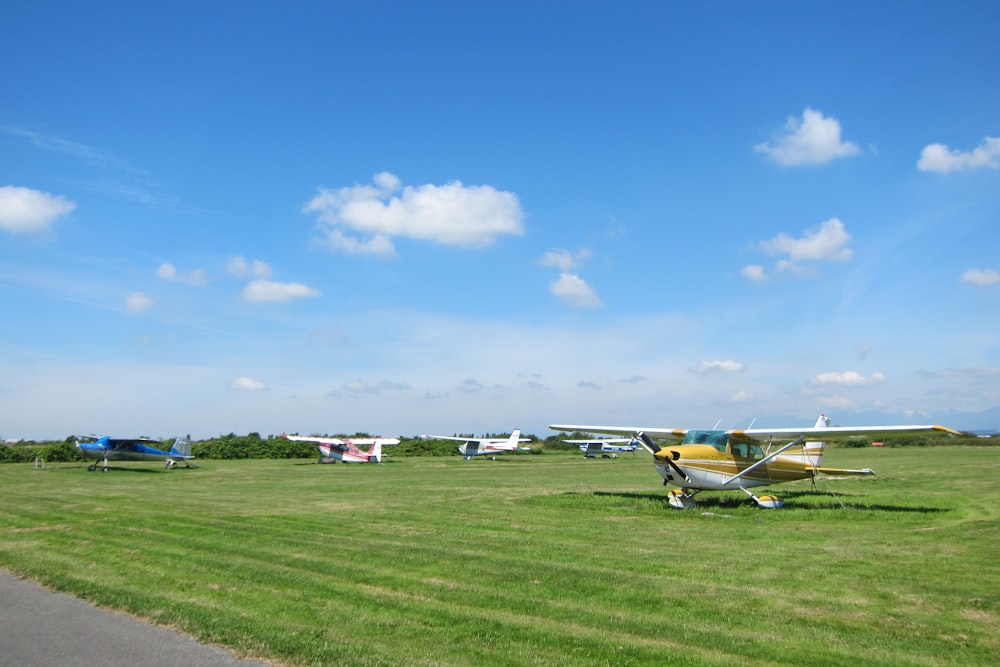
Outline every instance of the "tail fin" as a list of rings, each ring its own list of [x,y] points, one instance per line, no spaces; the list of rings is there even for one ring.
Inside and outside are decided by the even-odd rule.
[[[520,429],[514,429],[512,433],[507,442],[508,446],[511,446],[513,450],[517,450],[519,446],[519,441],[521,432]]]
[[[188,435],[183,437],[178,437],[173,444],[170,451],[171,454],[181,457],[191,457],[191,443],[190,436]]]
[[[380,439],[376,438],[370,449],[368,453],[369,462],[373,461],[377,463],[381,463],[382,453],[382,444]]]
[[[825,445],[825,441],[807,441],[802,444],[801,448],[791,448],[782,454],[777,458],[793,461],[813,468],[817,468],[821,466]],[[831,419],[821,414],[817,420],[813,428],[826,428],[830,426]]]

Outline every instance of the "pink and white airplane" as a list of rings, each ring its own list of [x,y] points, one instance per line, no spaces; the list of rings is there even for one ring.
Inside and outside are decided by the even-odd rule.
[[[465,460],[469,460],[472,456],[494,454],[512,451],[531,451],[528,447],[520,448],[518,442],[530,442],[530,438],[520,438],[520,429],[515,429],[509,437],[505,439],[482,438],[481,439],[449,436],[429,435],[421,435],[422,439],[445,440],[463,442],[457,449],[463,456]]]
[[[340,461],[347,463],[381,463],[383,445],[397,445],[400,441],[395,438],[346,438],[342,439],[317,436],[301,436],[282,434],[282,437],[292,441],[316,443],[321,455],[319,459],[319,463],[333,463]],[[361,450],[358,446],[371,446],[367,452]]]

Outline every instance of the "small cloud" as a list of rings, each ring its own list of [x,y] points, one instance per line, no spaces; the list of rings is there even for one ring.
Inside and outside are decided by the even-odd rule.
[[[785,126],[785,133],[777,139],[773,145],[767,142],[756,145],[753,150],[765,154],[782,166],[794,166],[825,163],[838,158],[853,156],[861,151],[855,143],[842,141],[840,124],[837,119],[823,116],[821,112],[806,108],[801,119],[789,117]]]
[[[174,282],[178,282],[194,286],[202,286],[207,284],[207,279],[205,269],[195,269],[182,274],[177,271],[176,267],[169,263],[162,263],[157,269],[156,273],[161,279]]]
[[[1000,283],[1000,272],[990,269],[971,269],[964,272],[961,277],[962,282],[968,283],[981,286],[988,286]]]
[[[537,262],[543,266],[552,267],[557,268],[564,272],[572,271],[578,268],[583,262],[591,257],[592,253],[589,249],[581,249],[574,253],[566,250],[559,249],[550,251],[544,254]]]
[[[648,377],[639,375],[632,376],[620,379],[619,382],[630,384],[634,384],[646,381],[648,380]]]
[[[249,262],[241,256],[237,256],[230,259],[227,263],[227,272],[235,277],[240,278],[250,277],[257,278],[267,278],[271,276],[271,266],[260,260],[255,260]]]
[[[67,214],[76,208],[76,204],[61,196],[22,187],[4,186],[0,188],[0,229],[15,234],[28,234],[48,231],[56,219]]]
[[[129,313],[139,313],[147,310],[152,307],[153,303],[152,299],[144,293],[140,292],[136,292],[125,297],[124,304]]]
[[[740,373],[746,371],[746,366],[741,362],[730,360],[716,360],[712,361],[703,361],[687,370],[690,372],[705,375],[717,373]]]
[[[838,218],[831,218],[812,230],[808,230],[802,238],[796,239],[782,233],[772,239],[759,243],[760,248],[772,255],[787,254],[791,263],[803,261],[848,261],[853,255],[853,250],[846,247],[852,238],[845,230],[844,224]]]
[[[744,391],[740,390],[733,394],[729,399],[731,402],[738,403],[744,403],[752,400],[752,395]]]
[[[864,360],[873,352],[873,347],[867,344],[863,344],[859,346],[857,351],[859,359]]]
[[[814,377],[812,381],[813,384],[821,385],[862,386],[870,386],[884,383],[887,380],[884,374],[877,372],[872,373],[869,377],[865,377],[854,371],[847,371],[842,373],[834,372],[821,373]]]
[[[378,394],[387,391],[399,391],[409,389],[409,384],[402,382],[397,382],[386,379],[374,384],[371,384],[361,379],[356,379],[341,386],[341,391],[350,394]]]
[[[457,390],[466,393],[477,393],[481,391],[486,387],[474,379],[466,379],[458,386]]]
[[[766,276],[765,275],[764,267],[760,265],[748,265],[741,270],[741,275],[752,281],[759,282],[764,280]]]
[[[580,381],[576,384],[578,388],[591,389],[600,390],[601,386],[595,382],[589,381]]]
[[[964,152],[950,149],[946,145],[938,143],[931,144],[923,148],[917,166],[921,171],[947,173],[954,171],[969,170],[981,168],[1000,169],[1000,138],[986,136],[978,147],[970,152]]]
[[[244,300],[251,302],[284,301],[288,301],[299,298],[310,298],[320,296],[320,291],[300,283],[283,283],[260,279],[252,282],[245,287],[243,293]]]
[[[348,253],[390,256],[395,253],[392,238],[400,237],[468,248],[480,248],[492,245],[500,235],[523,235],[523,212],[516,194],[498,190],[488,185],[466,186],[456,180],[440,186],[429,184],[404,187],[398,177],[388,172],[381,172],[373,178],[374,185],[360,185],[332,190],[320,187],[319,194],[304,205],[303,212],[317,214],[318,225],[330,248]]]
[[[600,306],[601,302],[594,289],[587,284],[582,278],[575,274],[564,272],[554,281],[550,285],[550,293],[573,306],[591,308]]]
[[[229,383],[230,389],[245,391],[261,391],[266,389],[266,384],[253,378],[244,376],[236,378]]]

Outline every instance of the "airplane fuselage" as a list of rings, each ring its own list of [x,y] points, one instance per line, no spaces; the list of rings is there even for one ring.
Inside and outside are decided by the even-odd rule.
[[[80,452],[84,457],[89,459],[123,461],[159,461],[176,458],[181,458],[178,454],[174,454],[137,442],[130,444],[128,449],[118,447],[98,441],[91,443],[80,443],[78,447]]]
[[[814,476],[817,468],[792,461],[775,458],[760,466],[735,481],[731,478],[763,459],[762,455],[743,457],[717,451],[714,447],[703,445],[682,445],[661,449],[654,457],[654,465],[665,482],[682,488],[705,490],[734,490],[810,478]],[[668,457],[689,478],[685,481],[667,461]]]

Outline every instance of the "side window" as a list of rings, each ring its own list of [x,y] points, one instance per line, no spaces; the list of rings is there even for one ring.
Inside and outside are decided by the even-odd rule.
[[[756,460],[762,459],[764,455],[761,446],[756,444],[751,444],[749,458]]]

